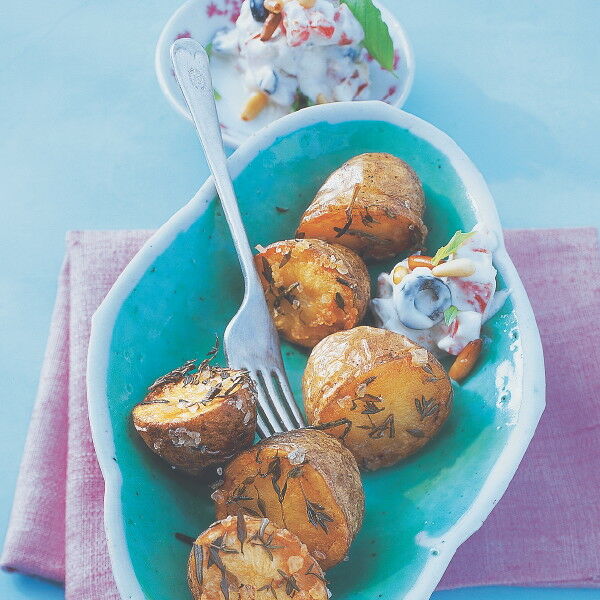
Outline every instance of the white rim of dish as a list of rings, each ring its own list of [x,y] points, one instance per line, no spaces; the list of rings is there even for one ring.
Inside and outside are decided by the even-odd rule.
[[[170,81],[161,66],[162,60],[165,55],[169,56],[169,49],[172,42],[172,25],[178,21],[181,14],[187,11],[190,5],[195,4],[199,0],[187,0],[170,17],[161,31],[155,50],[154,63],[157,80],[163,94],[174,109],[186,119],[191,120],[191,116],[188,109],[183,100],[175,96],[171,90]],[[403,88],[398,98],[389,106],[402,107],[406,101],[414,83],[416,65],[413,50],[405,30],[400,22],[390,10],[375,0],[375,4],[379,8],[386,23],[396,31],[397,38],[400,43],[400,51],[406,65],[406,79]],[[236,135],[229,134],[227,130],[222,129],[221,131],[224,142],[228,147],[237,148],[248,138],[241,139]]]
[[[545,406],[545,375],[541,342],[531,306],[518,274],[505,249],[499,218],[489,190],[482,176],[471,161],[450,137],[424,120],[379,101],[366,101],[358,103],[348,102],[310,107],[279,119],[251,136],[229,159],[229,168],[233,178],[261,151],[272,144],[277,138],[319,122],[337,123],[349,121],[384,121],[398,126],[429,142],[446,156],[465,185],[478,217],[498,234],[500,244],[495,263],[512,292],[511,297],[520,324],[520,339],[523,355],[522,400],[517,421],[509,435],[505,446],[487,476],[479,493],[460,519],[438,541],[436,554],[431,554],[409,593],[402,600],[424,600],[433,592],[458,547],[479,528],[506,490],[529,444]],[[113,328],[122,304],[154,261],[171,243],[178,233],[186,230],[204,211],[216,193],[210,177],[187,205],[175,213],[144,245],[121,274],[92,318],[87,370],[87,393],[93,441],[105,482],[105,528],[115,581],[123,600],[146,600],[135,574],[128,551],[122,515],[121,494],[122,477],[116,458],[106,390],[106,379]]]

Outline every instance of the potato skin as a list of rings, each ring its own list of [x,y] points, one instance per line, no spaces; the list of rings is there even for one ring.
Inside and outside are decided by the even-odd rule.
[[[364,262],[353,252],[342,246],[311,239],[281,241],[270,245],[255,256],[255,262],[270,310],[277,328],[282,335],[290,341],[309,348],[331,333],[353,327],[364,317],[370,297],[370,281]]]
[[[428,230],[423,221],[425,201],[421,182],[412,168],[399,158],[387,153],[366,153],[351,158],[329,176],[303,215],[296,233],[297,237],[315,238],[343,245],[355,251],[366,260],[380,260],[421,248]]]
[[[240,451],[250,446],[254,440],[256,425],[256,391],[254,383],[246,372],[206,365],[201,372],[191,373],[195,365],[186,362],[189,368],[181,367],[166,376],[166,381],[154,383],[144,400],[132,409],[132,418],[134,427],[150,449],[172,466],[193,475],[198,475],[209,466],[222,464]],[[222,386],[213,397],[208,398],[217,386]]]
[[[188,562],[188,584],[195,600],[223,600],[225,587],[230,600],[266,600],[270,598],[287,599],[292,596],[298,600],[328,600],[328,595],[323,572],[305,546],[295,535],[284,529],[278,528],[267,520],[240,515],[229,517],[213,524],[195,540]]]
[[[262,441],[252,448],[239,455],[228,464],[223,473],[223,484],[212,496],[216,504],[217,519],[241,511],[247,514],[267,517],[280,527],[284,527],[299,537],[323,569],[328,569],[343,559],[362,522],[364,511],[364,494],[357,464],[351,453],[333,437],[317,430],[301,429],[276,435]]]
[[[437,434],[450,413],[453,395],[451,383],[444,369],[433,355],[404,336],[387,330],[370,327],[358,327],[349,331],[336,333],[326,338],[314,348],[309,358],[303,378],[303,397],[308,420],[311,426],[316,426],[339,438],[354,455],[360,467],[369,471],[391,465],[416,452]]]

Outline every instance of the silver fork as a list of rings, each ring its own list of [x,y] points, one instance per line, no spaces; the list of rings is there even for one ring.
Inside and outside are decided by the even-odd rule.
[[[171,48],[171,57],[175,74],[191,113],[228,223],[239,259],[245,283],[245,294],[239,310],[227,326],[224,336],[224,348],[230,368],[247,370],[258,387],[258,417],[257,428],[260,436],[267,437],[275,433],[305,426],[303,418],[296,404],[283,366],[278,335],[270,315],[259,278],[254,265],[253,256],[243,224],[228,170],[214,98],[208,56],[200,44],[188,38],[175,40]]]

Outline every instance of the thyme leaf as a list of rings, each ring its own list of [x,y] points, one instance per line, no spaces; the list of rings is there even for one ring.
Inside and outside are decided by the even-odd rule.
[[[336,277],[336,281],[342,285],[343,285],[353,290],[354,288],[355,290],[355,285],[350,282],[347,280],[341,277]]]
[[[195,572],[198,585],[202,586],[203,578],[203,557],[204,551],[202,546],[193,543],[193,552],[195,564]]]
[[[210,544],[209,549],[212,548],[223,553],[236,554],[240,553],[238,551],[225,545],[224,540],[224,536],[220,536],[220,537],[216,539]]]
[[[174,537],[178,540],[190,545],[194,545],[195,538],[179,532],[174,532]]]
[[[274,280],[271,266],[267,259],[263,256],[262,258],[261,256],[263,268],[262,272],[263,276],[268,283],[272,285],[274,285]]]
[[[412,436],[416,438],[424,438],[425,434],[422,429],[418,428],[410,428],[406,429],[407,434],[408,433]]]
[[[360,190],[361,185],[357,183],[354,187],[353,195],[349,204],[345,211],[346,216],[346,220],[344,225],[340,228],[336,227],[333,228],[336,233],[335,238],[341,237],[348,232],[353,222],[352,209],[354,203]]]
[[[266,504],[264,500],[263,499],[259,497],[257,500],[257,505],[262,516],[266,517],[267,512],[266,508]]]
[[[244,543],[247,537],[247,528],[245,519],[244,515],[239,511],[237,518],[237,525],[236,529],[238,540],[240,543],[240,550],[242,554],[243,552]]]
[[[284,253],[283,257],[279,265],[279,267],[280,269],[284,267],[289,261],[290,260],[292,255],[291,251],[287,251],[289,252]]]

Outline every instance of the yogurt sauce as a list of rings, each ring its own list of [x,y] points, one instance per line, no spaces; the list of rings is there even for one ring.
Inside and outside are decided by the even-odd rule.
[[[455,259],[462,258],[470,260],[476,269],[472,275],[464,277],[434,277],[428,267],[417,267],[395,285],[391,274],[383,273],[378,278],[378,298],[371,300],[371,308],[380,327],[403,334],[419,344],[438,354],[442,351],[457,356],[468,343],[480,337],[482,324],[494,316],[503,305],[510,291],[496,289],[496,270],[493,264],[493,253],[498,247],[497,235],[480,222],[473,230],[473,235],[462,244],[450,258]],[[454,305],[458,311],[448,326],[440,312]],[[398,264],[408,268],[408,259]]]
[[[304,8],[295,0],[286,1],[282,11],[282,24],[277,29],[270,40],[264,42],[259,39],[264,23],[254,20],[248,0],[241,5],[241,12],[234,28],[218,31],[212,42],[213,53],[234,57],[248,92],[264,91],[273,103],[286,108],[294,106],[300,91],[312,103],[349,100],[368,99],[370,82],[366,51],[359,46],[364,37],[363,29],[346,5],[334,0],[317,0],[312,8]]]

